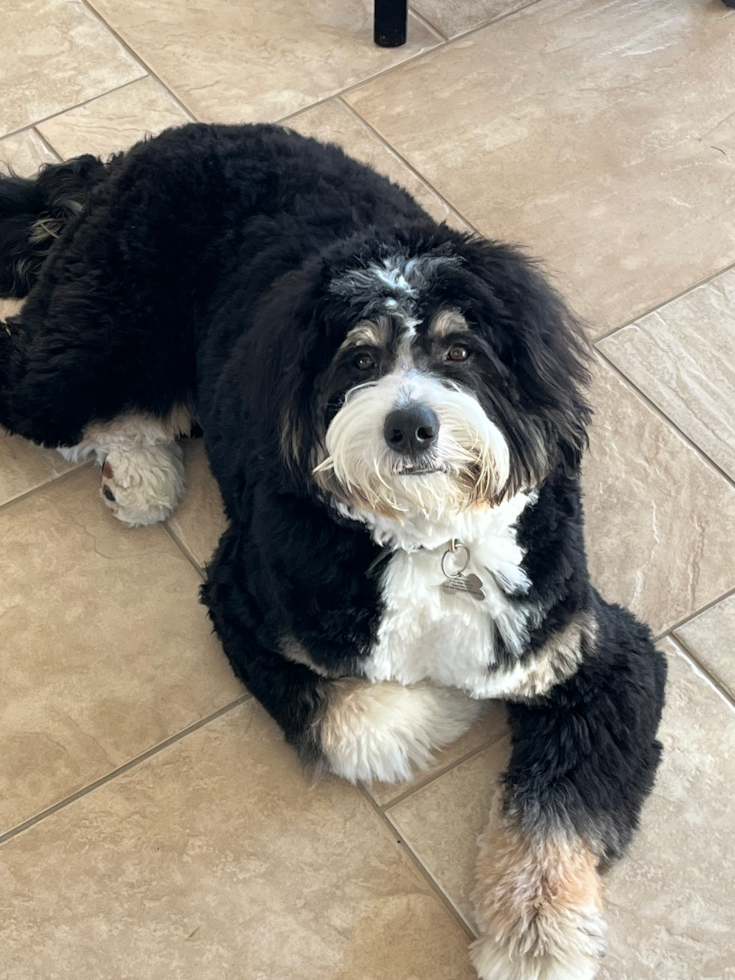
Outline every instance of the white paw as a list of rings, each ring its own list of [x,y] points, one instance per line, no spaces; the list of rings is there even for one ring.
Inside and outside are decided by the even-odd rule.
[[[592,980],[597,975],[605,949],[605,923],[596,907],[560,912],[553,919],[530,924],[523,942],[517,935],[513,944],[485,935],[479,937],[471,946],[471,958],[481,980]]]
[[[406,686],[391,681],[376,683],[345,679],[334,682],[327,709],[319,727],[321,745],[331,771],[353,782],[378,780],[391,783],[409,779],[414,769],[425,769],[431,761],[433,751],[457,740],[483,712],[484,705],[457,690],[422,684]]]
[[[175,441],[163,444],[138,446],[132,448],[114,449],[106,456],[102,471],[101,496],[106,505],[120,521],[133,526],[154,524],[171,516],[183,498],[186,492],[182,450]]]

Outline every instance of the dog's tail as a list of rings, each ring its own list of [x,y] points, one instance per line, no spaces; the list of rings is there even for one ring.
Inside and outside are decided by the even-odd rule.
[[[27,179],[13,174],[0,176],[0,296],[22,298],[27,295],[37,278],[41,267],[51,246],[69,220],[81,211],[90,188],[102,174],[105,166],[97,157],[84,155],[64,163],[45,165],[34,178]]]

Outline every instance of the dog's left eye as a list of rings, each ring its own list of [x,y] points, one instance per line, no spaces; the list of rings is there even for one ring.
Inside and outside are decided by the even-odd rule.
[[[447,359],[454,362],[466,361],[470,354],[470,350],[467,346],[460,344],[455,344],[450,347],[447,352]]]
[[[353,358],[353,365],[361,371],[367,371],[375,366],[375,359],[368,353],[363,351],[359,353]]]

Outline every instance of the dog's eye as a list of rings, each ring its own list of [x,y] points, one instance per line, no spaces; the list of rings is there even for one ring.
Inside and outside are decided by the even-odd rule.
[[[451,346],[447,352],[447,357],[449,361],[458,362],[466,360],[470,356],[470,351],[467,346],[460,344],[456,344]]]
[[[369,370],[375,366],[375,361],[371,354],[363,351],[357,354],[353,359],[353,363],[356,368],[361,371],[365,371]]]

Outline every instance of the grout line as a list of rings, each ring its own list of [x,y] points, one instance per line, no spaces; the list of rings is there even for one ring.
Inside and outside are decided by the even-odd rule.
[[[657,417],[664,422],[679,435],[684,442],[696,453],[699,458],[717,472],[731,488],[735,489],[735,481],[690,437],[651,400],[622,370],[617,367],[605,353],[596,348],[596,354],[634,394],[638,396]]]
[[[457,39],[453,37],[451,41],[440,41],[424,51],[420,51],[411,57],[399,62],[371,75],[367,78],[363,78],[359,81],[327,96],[326,98],[322,99],[294,112],[291,112],[277,121],[282,124],[286,120],[299,115],[304,112],[328,101],[336,96],[342,97],[356,91],[366,85],[368,85],[380,78],[407,65],[411,65],[432,54],[447,47]],[[439,37],[445,36],[439,32]],[[539,0],[532,0],[533,4]],[[411,10],[411,17],[415,13]],[[482,26],[487,27],[487,23]],[[489,22],[494,24],[494,21]],[[502,20],[502,18],[497,19]]]
[[[383,804],[375,803],[384,813],[408,799],[460,765],[480,754],[488,748],[507,736],[508,732],[501,733],[484,741],[478,746],[429,775],[422,781],[411,786],[402,793]]]
[[[35,815],[4,834],[0,835],[0,845],[22,833],[102,786],[139,765],[183,738],[222,716],[253,697],[247,692],[208,715],[161,742],[120,766],[61,801]]]
[[[722,684],[699,659],[684,642],[677,637],[671,636],[669,637],[678,649],[683,658],[687,661],[709,686],[713,688],[717,694],[721,697],[730,708],[735,710],[735,698],[726,690]]]
[[[360,784],[358,788],[380,820],[428,884],[433,892],[458,923],[470,940],[476,938],[475,934],[472,929],[439,884],[435,880],[407,842],[399,830],[393,824],[386,813],[382,811],[372,798],[364,785]]]
[[[67,481],[77,474],[94,466],[92,461],[78,464],[68,471],[50,479],[0,504],[0,512],[13,505],[26,499],[40,491]]]
[[[677,630],[721,602],[735,595],[735,588],[733,588],[691,613],[659,634],[654,637],[656,641],[665,637],[670,633],[672,634]]]
[[[62,162],[63,159],[52,145],[34,125],[30,129],[55,158],[58,162]]]
[[[81,0],[82,3],[107,30],[129,54],[142,69],[162,86],[185,113],[189,116],[192,121],[197,121],[197,117],[174,91],[162,81],[160,77],[123,38],[102,16],[95,8],[90,0]]]
[[[708,276],[685,288],[673,296],[635,316],[634,318],[618,326],[612,328],[594,339],[592,343],[596,345],[612,336],[618,332],[632,325],[642,318],[660,310],[677,300],[698,288],[707,284],[719,276],[735,268],[735,261]]]
[[[192,553],[184,540],[171,526],[168,519],[162,522],[162,526],[176,546],[178,547],[189,562],[194,568],[200,578],[204,581],[205,577],[204,570]]]
[[[477,33],[490,26],[505,20],[518,14],[541,1],[539,0],[528,0],[528,2],[522,4],[493,18],[462,33],[449,38],[449,43],[465,39],[470,36]]]
[[[376,79],[393,71],[397,71],[405,65],[426,57],[440,49],[444,49],[454,44],[507,19],[540,2],[540,0],[529,0],[529,2],[482,23],[462,33],[447,39],[445,42],[391,67],[377,74],[343,90],[337,94],[341,95],[348,94],[372,82]],[[440,36],[444,36],[442,32],[430,25]],[[431,23],[420,15],[429,25]],[[413,15],[417,13],[412,10]]]
[[[348,112],[371,132],[378,140],[384,146],[426,187],[442,201],[449,210],[476,234],[480,234],[474,225],[465,218],[458,209],[453,206],[450,201],[433,186],[428,179],[417,170],[406,158],[389,143],[375,127],[366,120],[348,103],[344,100],[341,94],[335,97]]]
[[[282,125],[287,121],[323,104],[336,97],[341,97],[351,93],[362,86],[372,82],[406,65],[411,64],[444,47],[450,42],[438,40],[436,44],[398,63],[385,68],[366,78],[362,79],[350,86],[332,93],[306,106],[287,114],[275,121],[278,125]]]
[[[18,129],[0,136],[0,140],[19,135],[63,114],[72,110],[79,108],[115,92],[119,91],[144,79],[145,76],[140,76],[97,95],[91,97],[78,103],[66,107],[41,119],[36,120]]]
[[[432,21],[413,6],[410,6],[409,9],[412,15],[427,28],[439,36],[445,44],[449,39]]]

